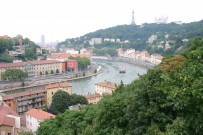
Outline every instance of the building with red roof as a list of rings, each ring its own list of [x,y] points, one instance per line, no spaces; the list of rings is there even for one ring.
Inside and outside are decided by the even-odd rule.
[[[74,71],[78,71],[78,61],[76,60],[67,60],[67,68],[71,69],[70,70],[74,69]]]
[[[46,91],[42,89],[38,89],[40,90],[30,90],[23,92],[10,94],[8,95],[1,95],[2,97],[2,101],[3,101],[17,113],[21,115],[25,114],[23,113],[33,108],[38,108],[45,107],[46,105]]]
[[[25,113],[26,115],[26,125],[27,131],[30,131],[34,133],[36,130],[37,132],[38,127],[39,127],[41,122],[42,122],[46,119],[55,118],[55,115],[49,113],[41,110],[39,109],[32,109],[30,110]]]
[[[57,72],[57,69],[59,73],[62,73],[62,62],[57,60],[42,60],[40,61],[32,61],[24,62],[10,63],[6,63],[0,64],[0,81],[1,79],[1,74],[7,70],[5,69],[11,68],[15,68],[20,69],[24,71],[27,71],[29,76],[30,77],[34,77],[35,75],[35,77],[43,75],[46,75],[46,71],[50,75],[52,70],[54,74],[55,73]]]
[[[54,84],[46,86],[45,85],[45,89],[47,92],[47,96],[46,94],[47,100],[46,99],[47,103],[48,108],[51,104],[52,100],[52,96],[59,90],[61,90],[67,92],[70,96],[72,93],[72,86],[66,82],[63,83],[55,84]]]
[[[88,95],[84,95],[84,96],[88,101],[89,104],[96,104],[102,99],[102,95],[98,94],[100,93],[89,94],[88,92]]]
[[[20,131],[21,126],[20,121],[21,117],[14,111],[9,107],[7,106],[0,106],[0,131],[1,135],[3,134],[6,135],[10,135],[8,134],[12,135],[17,134],[17,131]]]

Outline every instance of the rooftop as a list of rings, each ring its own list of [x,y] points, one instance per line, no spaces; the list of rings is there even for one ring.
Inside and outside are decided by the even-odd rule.
[[[12,118],[7,115],[10,115],[20,117],[18,114],[9,107],[7,106],[0,106],[0,115],[1,113],[0,118],[0,125],[4,125],[13,127],[15,124],[15,118]]]
[[[100,82],[95,84],[96,85],[108,88],[115,89],[116,89],[116,86],[120,85],[117,83],[115,83],[108,81],[105,80],[104,82]]]
[[[43,60],[39,61],[35,61],[23,62],[12,63],[8,63],[0,64],[0,68],[15,67],[19,67],[24,65],[30,62],[31,64],[38,65],[43,64],[58,63],[62,63],[60,61],[54,60]]]
[[[84,95],[85,98],[89,99],[98,97],[102,97],[103,96],[98,93],[94,93],[96,94],[92,94]]]
[[[42,121],[44,121],[46,119],[55,118],[55,115],[49,113],[38,109],[32,109],[28,111],[27,110],[26,114],[36,118]]]
[[[3,97],[3,100],[15,99],[13,98],[24,96],[31,95],[39,93],[46,92],[45,90],[42,89],[38,90],[30,90],[23,92],[6,95],[1,96]]]
[[[73,87],[71,85],[66,82],[64,83],[56,84],[45,86],[45,89],[48,89],[61,87],[65,88],[66,87]]]

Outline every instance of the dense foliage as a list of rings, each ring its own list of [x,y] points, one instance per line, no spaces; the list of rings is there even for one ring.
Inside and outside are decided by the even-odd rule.
[[[178,52],[183,50],[183,51],[187,49],[189,45],[188,42],[183,42],[182,40],[186,38],[191,39],[195,37],[196,36],[202,36],[203,38],[203,20],[198,22],[185,23],[181,25],[173,23],[174,22],[167,24],[158,24],[154,23],[148,24],[143,24],[144,27],[140,27],[139,25],[121,25],[105,29],[97,30],[97,31],[86,34],[83,36],[71,39],[66,39],[65,41],[61,42],[58,44],[58,48],[60,48],[62,44],[63,46],[75,48],[83,46],[88,47],[90,46],[87,41],[87,40],[91,40],[91,38],[103,38],[101,39],[108,38],[112,39],[111,38],[115,39],[118,38],[122,41],[128,40],[131,42],[127,43],[124,43],[123,46],[124,49],[133,48],[140,51],[144,50],[144,49],[148,51],[150,54],[157,53],[161,54],[165,56],[171,54],[178,54]],[[103,42],[100,44],[93,45],[96,49],[107,48],[112,48],[116,49],[121,47],[121,43],[115,42]],[[160,48],[156,46],[160,44],[165,45],[166,41],[168,41],[168,40],[172,41],[170,42],[171,48],[166,50],[164,48]],[[147,42],[148,38],[152,35],[157,35],[157,40],[155,40],[152,44],[148,44]],[[165,37],[166,34],[169,34],[168,38]],[[178,48],[182,46],[183,46],[182,49]]]
[[[69,59],[76,60],[78,61],[78,67],[79,69],[83,69],[87,68],[88,65],[90,65],[90,59],[86,57],[82,57],[76,56],[78,57],[71,57],[73,56],[69,57]]]
[[[67,92],[61,90],[57,91],[54,95],[52,99],[51,107],[49,107],[58,113],[64,113],[68,108],[70,106],[78,104],[88,104],[88,103],[87,99],[83,96],[74,94],[70,95]]]
[[[28,38],[24,38],[20,35],[15,36],[17,37],[9,38],[0,38],[0,61],[10,63],[12,63],[14,59],[21,59],[25,61],[28,60],[36,60],[37,58],[36,48],[41,48],[32,41]],[[20,43],[18,39],[21,39],[22,43],[22,45],[23,45],[27,46],[25,48],[25,53],[20,56],[16,57],[9,56],[7,51],[14,51],[19,48]]]
[[[6,71],[2,73],[2,79],[5,80],[20,80],[21,81],[27,78],[28,76],[28,72],[25,72],[20,69],[13,68],[10,68],[6,69]]]
[[[114,56],[118,56],[118,53],[116,49],[111,48],[107,49],[108,48],[104,49],[94,49],[93,53],[100,56],[109,56],[107,55],[114,57]]]
[[[191,41],[189,50],[179,56],[170,57],[166,59],[158,66],[153,69],[149,69],[145,75],[140,76],[138,80],[133,81],[131,84],[124,86],[122,82],[113,93],[112,95],[104,95],[103,99],[98,104],[93,106],[89,105],[80,111],[75,111],[67,110],[64,114],[57,115],[55,119],[51,119],[41,123],[37,133],[39,135],[57,134],[86,135],[121,135],[125,134],[130,135],[139,135],[143,134],[150,135],[179,135],[183,134],[188,135],[199,135],[203,133],[203,59],[202,55],[203,49],[203,40],[199,36]]]

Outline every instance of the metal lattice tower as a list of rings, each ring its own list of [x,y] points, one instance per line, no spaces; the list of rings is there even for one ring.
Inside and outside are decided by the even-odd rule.
[[[135,25],[134,16],[134,9],[132,12],[132,18],[131,25]]]

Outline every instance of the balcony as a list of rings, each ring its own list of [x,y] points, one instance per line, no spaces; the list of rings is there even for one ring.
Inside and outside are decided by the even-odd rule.
[[[45,97],[45,95],[38,95],[29,97],[26,98],[18,99],[18,101],[23,101],[32,99],[36,98]]]

